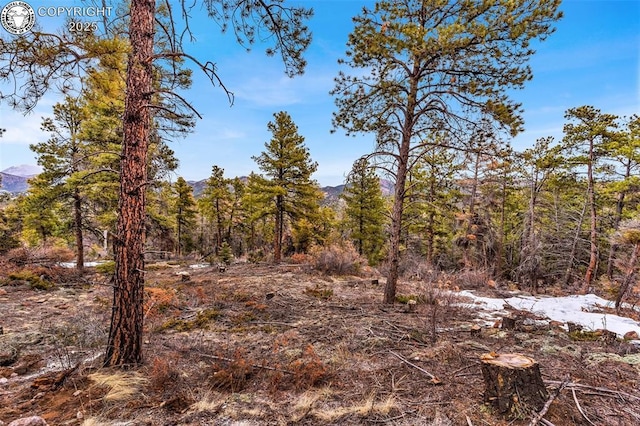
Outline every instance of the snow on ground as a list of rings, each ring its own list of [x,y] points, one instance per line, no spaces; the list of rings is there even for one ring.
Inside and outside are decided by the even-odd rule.
[[[491,298],[478,296],[469,291],[463,291],[459,294],[475,300],[473,305],[487,311],[491,311],[490,315],[484,317],[488,320],[495,320],[507,314],[503,306],[507,304],[517,309],[532,312],[550,319],[564,323],[571,322],[581,325],[590,330],[605,329],[616,333],[621,336],[630,331],[635,331],[640,335],[640,323],[631,319],[611,314],[594,312],[599,307],[613,307],[612,302],[592,294],[557,297],[533,296],[521,295],[503,299],[499,298]]]
[[[87,261],[89,262],[84,262],[84,267],[93,267],[106,263],[106,261]],[[77,264],[76,262],[60,262],[58,265],[64,268],[75,268]]]

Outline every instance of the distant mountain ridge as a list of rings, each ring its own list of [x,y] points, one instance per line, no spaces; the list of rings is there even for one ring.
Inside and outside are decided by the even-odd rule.
[[[43,170],[38,166],[22,164],[24,165],[13,166],[1,171],[0,170],[1,184],[0,189],[15,194],[25,192],[29,189],[28,179],[40,173]],[[324,203],[330,204],[338,201],[340,196],[344,190],[345,184],[335,186],[325,186],[320,188],[325,195]],[[199,197],[206,185],[207,178],[196,181],[191,180],[186,182],[193,188],[194,196]],[[393,183],[384,179],[380,179],[381,188],[384,196],[390,196],[393,192]],[[245,175],[239,178],[245,183],[248,179]]]
[[[1,181],[0,190],[6,191],[13,194],[21,193],[27,191],[29,186],[27,181],[28,177],[12,175],[4,172],[0,172],[0,177]]]
[[[30,178],[42,172],[42,168],[40,166],[25,164],[17,166],[13,166],[1,171],[1,173],[7,174],[15,176]]]
[[[40,173],[42,169],[38,166],[24,164],[17,166],[13,166],[1,171],[0,172],[0,176],[1,182],[0,189],[12,193],[19,193],[27,191],[28,187],[28,179]]]

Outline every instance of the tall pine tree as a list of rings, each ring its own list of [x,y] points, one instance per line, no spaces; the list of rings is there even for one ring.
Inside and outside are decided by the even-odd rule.
[[[553,31],[552,24],[562,15],[557,11],[561,0],[503,0],[476,2],[462,0],[436,1],[410,0],[400,2],[385,0],[377,2],[373,10],[364,7],[362,14],[354,18],[355,28],[349,37],[346,64],[355,69],[353,75],[339,73],[333,93],[339,110],[334,116],[334,126],[343,128],[349,133],[372,132],[377,135],[377,155],[388,160],[388,168],[396,182],[391,221],[389,267],[384,297],[385,303],[394,303],[398,278],[404,201],[407,195],[407,179],[410,169],[424,151],[425,144],[432,141],[427,137],[436,132],[446,132],[448,144],[457,146],[469,123],[479,122],[478,117],[487,116],[506,127],[514,134],[522,128],[521,106],[509,98],[507,90],[521,88],[533,75],[526,62],[534,52],[530,45],[532,40],[543,39]]]
[[[349,237],[354,243],[356,249],[361,256],[366,256],[371,266],[379,262],[384,241],[385,203],[381,190],[379,178],[367,158],[362,158],[355,161],[346,180],[344,191],[340,196],[346,202],[344,222],[349,231]]]
[[[274,242],[273,249],[275,263],[281,262],[282,250],[284,236],[291,222],[303,218],[313,218],[318,212],[321,195],[317,183],[310,178],[317,168],[317,163],[312,161],[308,150],[304,143],[304,137],[299,135],[297,127],[287,112],[279,112],[273,115],[276,120],[268,123],[268,128],[272,135],[271,140],[265,144],[266,151],[259,155],[252,157],[266,177],[260,175],[257,180],[257,190],[262,201],[262,205],[266,214],[270,214],[274,219]]]

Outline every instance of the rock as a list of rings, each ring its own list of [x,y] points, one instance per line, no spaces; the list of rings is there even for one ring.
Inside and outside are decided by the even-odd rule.
[[[630,331],[624,334],[624,340],[636,340],[640,339],[640,338],[639,334],[635,331]]]
[[[12,364],[17,360],[18,356],[18,351],[16,347],[9,345],[0,348],[0,366],[8,366]]]
[[[8,426],[49,426],[46,422],[42,417],[38,416],[29,417],[18,419],[11,422]]]

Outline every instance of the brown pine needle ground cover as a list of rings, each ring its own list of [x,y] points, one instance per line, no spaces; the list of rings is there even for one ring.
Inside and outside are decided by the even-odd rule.
[[[550,393],[563,386],[539,424],[571,425],[640,425],[639,358],[631,346],[621,341],[576,338],[554,325],[512,330],[484,326],[478,331],[471,326],[480,323],[477,311],[456,305],[457,299],[443,290],[462,285],[453,277],[431,283],[426,280],[400,282],[401,303],[390,306],[381,305],[383,277],[329,277],[310,271],[305,265],[232,265],[223,273],[212,267],[192,269],[185,265],[155,264],[148,270],[145,332],[145,365],[131,372],[98,369],[105,344],[111,296],[108,277],[94,272],[80,281],[72,276],[43,291],[0,275],[0,362],[0,421],[7,423],[22,416],[41,415],[51,425],[426,425],[529,425],[536,413],[524,414],[515,419],[501,418],[483,400],[484,384],[479,365],[480,355],[490,352],[520,352],[537,360]],[[185,282],[179,272],[188,272],[189,280]],[[488,286],[484,292],[498,291]]]

